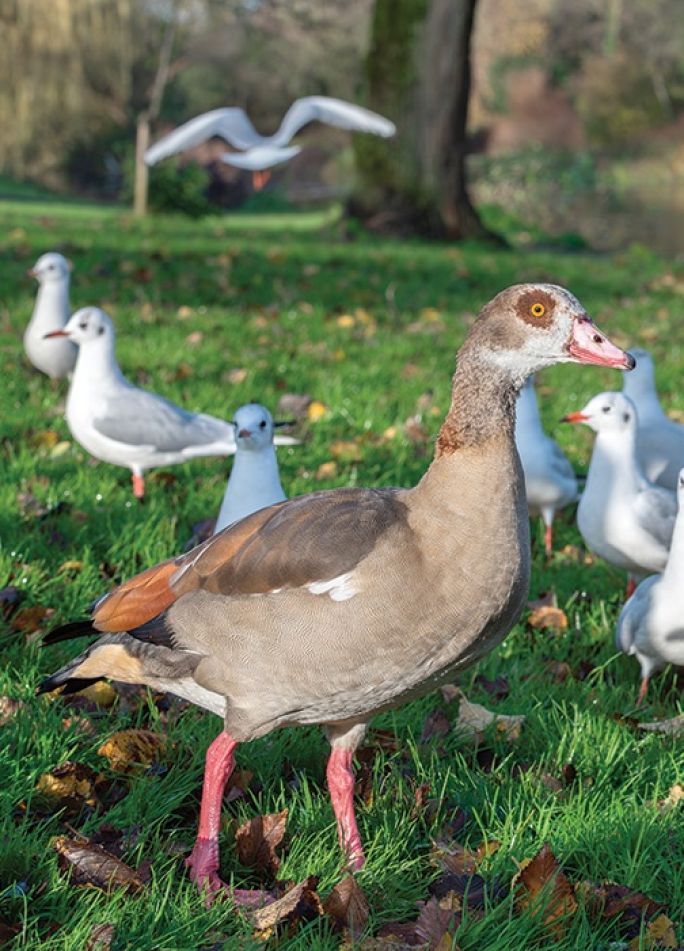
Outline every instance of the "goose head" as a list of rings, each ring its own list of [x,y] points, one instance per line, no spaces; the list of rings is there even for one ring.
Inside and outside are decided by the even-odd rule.
[[[501,292],[483,309],[471,329],[466,348],[477,347],[480,357],[507,373],[519,387],[530,374],[556,363],[570,362],[603,366],[626,370],[632,369],[635,364],[634,358],[614,344],[599,330],[576,297],[567,290],[557,285],[529,283],[512,286]]]

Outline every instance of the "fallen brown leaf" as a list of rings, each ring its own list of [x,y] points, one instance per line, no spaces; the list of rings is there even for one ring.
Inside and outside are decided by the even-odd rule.
[[[500,842],[496,840],[483,841],[475,852],[457,842],[448,842],[434,841],[430,858],[432,863],[444,869],[457,875],[472,875],[478,870],[486,858],[494,854],[500,846]]]
[[[358,444],[352,441],[336,440],[330,444],[329,449],[331,455],[343,462],[360,462],[362,458],[361,450]]]
[[[118,888],[134,893],[143,889],[144,885],[137,872],[120,860],[108,853],[100,846],[60,836],[53,841],[53,846],[58,853],[58,864],[61,871],[69,875],[71,884],[95,887],[108,892]]]
[[[671,811],[684,799],[684,787],[678,783],[672,786],[664,799],[658,800],[655,804],[659,813],[664,815]]]
[[[288,811],[285,809],[276,814],[261,815],[249,820],[237,829],[236,836],[236,842],[239,859],[241,864],[258,869],[260,872],[275,876],[280,865],[280,858],[275,850],[282,844],[285,835]]]
[[[125,772],[140,766],[147,767],[157,760],[166,743],[165,737],[151,731],[142,729],[129,729],[114,733],[98,749],[98,754],[108,759],[111,769]]]
[[[651,899],[646,895],[623,885],[611,882],[597,883],[582,881],[575,887],[576,895],[585,902],[589,915],[603,919],[617,919],[621,935],[628,940],[640,936],[644,917],[650,918],[664,911],[664,905]]]
[[[542,606],[533,610],[528,617],[528,623],[530,627],[540,630],[546,629],[557,630],[566,630],[568,627],[568,621],[567,616],[563,610],[557,607],[549,606]]]
[[[318,400],[311,401],[306,410],[306,416],[310,422],[314,422],[318,421],[326,415],[328,411],[328,407],[322,402]]]
[[[100,777],[95,771],[88,766],[77,762],[69,761],[40,776],[35,786],[39,808],[56,811],[63,809],[72,814],[80,812],[84,806],[95,808],[98,804],[96,786]]]
[[[358,939],[365,929],[369,914],[369,907],[364,893],[352,875],[348,875],[335,885],[323,903],[324,912],[333,922],[336,930],[347,930],[353,939]]]
[[[318,882],[316,877],[311,876],[305,880],[291,887],[284,895],[272,902],[252,912],[251,919],[255,927],[255,936],[262,940],[269,939],[277,925],[288,924],[288,933],[292,934],[301,921],[308,921],[323,914],[323,909],[316,890]]]
[[[675,949],[679,948],[673,922],[664,914],[660,914],[653,921],[649,923],[645,931],[643,944],[638,934],[630,943],[627,951],[642,951],[642,949],[664,948]]]
[[[338,465],[336,461],[331,460],[321,463],[318,467],[315,474],[316,481],[320,481],[333,478],[338,474]]]
[[[13,699],[4,695],[0,697],[0,726],[4,726],[12,720],[19,711],[25,707],[24,701]]]
[[[451,723],[444,709],[439,708],[430,712],[425,719],[422,729],[420,740],[421,743],[425,743],[437,736],[444,736],[451,730]]]
[[[497,700],[504,699],[508,696],[510,690],[507,678],[503,676],[499,676],[491,680],[481,675],[475,677],[474,683],[486,691],[493,698]]]
[[[276,415],[279,417],[293,417],[297,419],[303,419],[307,417],[307,410],[314,402],[311,396],[307,394],[297,394],[285,393],[279,399],[277,406]],[[323,413],[326,412],[324,407]]]
[[[578,905],[571,885],[561,868],[549,845],[545,843],[537,854],[523,867],[520,874],[516,900],[519,910],[528,910],[533,917],[540,917],[543,923],[560,940],[564,934],[567,926],[567,919],[576,912]]]
[[[115,929],[113,924],[95,924],[92,928],[89,936],[84,946],[83,951],[109,951],[115,935]]]
[[[52,449],[59,441],[59,435],[56,431],[50,430],[45,430],[32,433],[29,437],[28,442],[31,447],[37,449]]]
[[[515,741],[520,735],[521,727],[526,718],[525,715],[514,715],[496,714],[488,710],[482,705],[468,701],[461,691],[461,697],[458,718],[454,729],[468,736],[480,739],[483,733],[490,725],[494,724],[497,734],[503,735],[508,741]]]

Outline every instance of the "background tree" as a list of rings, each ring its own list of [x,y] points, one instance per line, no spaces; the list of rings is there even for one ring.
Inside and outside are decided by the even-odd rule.
[[[397,121],[398,137],[385,141],[359,136],[355,142],[359,184],[350,205],[350,212],[374,228],[401,233],[414,233],[447,238],[491,237],[472,205],[467,192],[465,170],[467,114],[470,91],[470,46],[477,0],[376,0],[370,48],[367,59],[368,106]]]

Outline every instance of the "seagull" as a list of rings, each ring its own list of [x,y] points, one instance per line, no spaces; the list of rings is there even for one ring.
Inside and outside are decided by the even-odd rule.
[[[396,126],[389,120],[363,107],[334,98],[322,96],[311,96],[297,99],[287,111],[276,133],[264,137],[257,132],[244,110],[239,107],[220,108],[195,117],[163,137],[145,152],[145,162],[151,166],[168,157],[191,148],[215,136],[222,138],[239,152],[222,154],[221,158],[226,163],[261,174],[266,170],[291,159],[301,151],[301,146],[289,146],[290,141],[305,126],[315,120],[341,129],[372,134],[386,138],[395,135]]]
[[[42,255],[27,273],[39,281],[39,288],[31,319],[25,330],[23,341],[27,357],[36,368],[54,379],[66,377],[74,368],[77,356],[77,348],[67,339],[51,343],[45,341],[45,336],[48,332],[63,329],[71,317],[69,291],[71,264],[64,256],[54,251]]]
[[[144,471],[153,467],[180,463],[196,457],[229,455],[235,452],[234,426],[229,422],[207,415],[188,412],[160,396],[135,386],[124,377],[116,361],[114,327],[108,315],[97,307],[85,307],[76,312],[64,328],[45,334],[46,338],[67,338],[78,345],[78,356],[66,402],[66,420],[73,436],[90,454],[103,461],[131,469],[134,496],[141,500],[144,496]]]
[[[652,481],[666,488],[673,490],[677,489],[679,469],[684,465],[684,426],[668,418],[659,401],[655,385],[653,360],[651,354],[641,349],[632,349],[631,353],[637,361],[636,369],[623,382],[623,392],[635,405],[638,418],[637,451],[646,476]]]
[[[622,609],[616,629],[616,646],[626,654],[635,655],[640,662],[642,676],[637,705],[645,699],[651,674],[670,663],[679,666],[684,665],[684,468],[678,473],[678,512],[668,560],[662,575],[653,575],[642,582]]]
[[[312,493],[269,506],[234,524],[191,551],[145,570],[99,600],[89,620],[71,622],[47,634],[46,645],[93,633],[101,635],[86,650],[42,681],[37,691],[78,691],[89,682],[107,677],[170,691],[222,718],[222,728],[207,750],[197,841],[187,861],[190,877],[208,902],[227,888],[219,877],[219,838],[224,787],[234,767],[236,746],[284,727],[322,725],[331,747],[326,774],[339,841],[351,871],[362,869],[366,858],[355,817],[353,757],[372,718],[446,682],[495,648],[516,622],[526,602],[530,567],[529,530],[522,471],[514,440],[514,406],[517,392],[528,374],[561,361],[630,369],[634,360],[603,336],[572,293],[548,283],[508,287],[483,308],[459,351],[449,407],[437,439],[433,461],[415,488],[346,488]]]
[[[534,386],[534,378],[530,376],[521,390],[517,402],[515,438],[523,469],[528,509],[531,516],[541,515],[545,526],[545,550],[548,557],[552,552],[552,525],[556,511],[577,500],[578,490],[576,478],[572,467],[556,442],[545,434],[540,418]]]
[[[281,485],[274,444],[274,428],[289,425],[289,421],[275,422],[267,408],[257,403],[251,403],[240,407],[235,413],[232,422],[236,443],[235,457],[214,531],[216,533],[260,509],[285,500],[286,496]],[[280,443],[296,444],[299,440],[286,436],[280,436]]]
[[[568,414],[562,421],[589,425],[597,434],[585,486],[578,507],[578,527],[588,547],[611,564],[627,570],[629,577],[627,595],[632,595],[637,582],[652,572],[662,572],[666,565],[675,521],[677,506],[675,494],[648,481],[641,468],[636,451],[637,414],[633,403],[621,393],[610,392],[597,395],[580,411]]]

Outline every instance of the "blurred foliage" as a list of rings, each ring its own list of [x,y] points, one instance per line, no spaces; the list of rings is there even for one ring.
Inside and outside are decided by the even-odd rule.
[[[180,213],[192,218],[199,218],[216,212],[216,207],[211,204],[207,197],[207,190],[209,183],[209,175],[206,169],[193,162],[181,165],[172,161],[162,163],[149,169],[149,184],[148,203],[150,211]],[[124,199],[132,201],[134,165],[132,153],[124,165]]]

